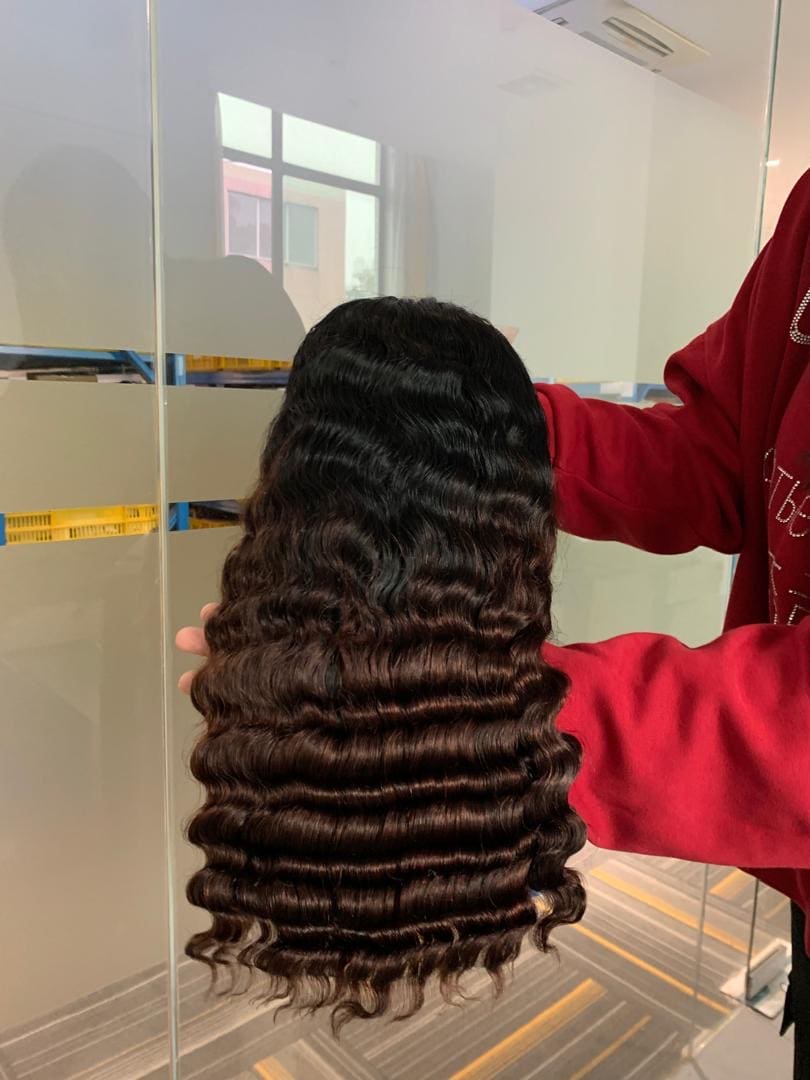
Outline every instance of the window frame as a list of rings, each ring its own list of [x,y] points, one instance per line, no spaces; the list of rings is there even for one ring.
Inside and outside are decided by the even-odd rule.
[[[284,203],[284,177],[295,178],[354,192],[370,195],[377,199],[378,222],[376,251],[378,292],[385,292],[383,283],[385,218],[385,156],[383,144],[377,142],[378,159],[377,182],[373,183],[345,178],[338,175],[291,164],[284,161],[283,148],[283,112],[271,109],[272,146],[270,157],[225,146],[220,140],[221,159],[254,166],[271,172],[271,264],[273,273],[278,275],[283,286],[285,265],[298,269],[298,264],[285,262],[286,249]]]

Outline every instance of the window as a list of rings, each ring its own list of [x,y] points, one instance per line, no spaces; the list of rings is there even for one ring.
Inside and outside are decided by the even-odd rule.
[[[271,106],[218,94],[218,114],[222,154],[224,251],[258,259],[279,281],[300,314],[306,328],[311,326],[328,310],[346,299],[379,295],[384,210],[386,157],[380,144],[369,137],[276,111]]]
[[[267,259],[271,259],[271,199],[234,191],[228,191],[228,212],[227,249],[229,253]]]
[[[272,256],[271,241],[271,200],[264,198],[257,198],[258,206],[258,226],[259,248],[259,256],[264,259],[270,259]]]
[[[272,112],[269,108],[241,99],[220,93],[218,97],[221,142],[222,146],[250,154],[268,157],[272,156]]]
[[[379,183],[379,144],[371,139],[293,116],[283,114],[283,131],[284,159],[286,163],[353,181],[358,181],[375,185]]]
[[[284,262],[289,265],[316,269],[318,265],[318,208],[311,206],[294,203],[284,203]]]

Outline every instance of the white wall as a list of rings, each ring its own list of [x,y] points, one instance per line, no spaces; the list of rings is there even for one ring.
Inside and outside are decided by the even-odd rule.
[[[726,311],[756,253],[758,208],[764,137],[762,126],[673,83],[656,78],[654,86],[648,198],[645,231],[637,365],[633,376],[639,381],[659,381],[666,357],[687,343]]]
[[[648,73],[536,17],[526,26],[544,49],[543,80],[529,97],[501,90],[499,100],[501,140],[496,165],[492,312],[495,322],[519,327],[516,344],[534,376],[597,381],[633,377],[641,300],[654,78]]]
[[[497,159],[493,270],[493,316],[497,322],[520,326],[517,344],[534,375],[574,381],[660,381],[665,358],[724,312],[753,257],[763,139],[763,126],[675,84],[629,64],[566,31],[543,24],[554,50],[533,95],[502,97],[501,150]]]

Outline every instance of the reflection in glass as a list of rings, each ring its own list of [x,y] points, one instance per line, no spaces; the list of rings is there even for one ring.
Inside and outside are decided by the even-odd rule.
[[[318,268],[318,208],[304,203],[284,202],[284,265],[298,266],[313,269]]]
[[[378,197],[288,176],[284,181],[285,225],[285,250],[284,287],[308,327],[335,305],[347,299],[374,295],[378,290]]]
[[[229,191],[228,199],[227,254],[238,254],[271,260],[271,244],[270,199],[234,191]]]
[[[379,290],[378,273],[379,223],[380,201],[377,197],[347,189],[346,194],[345,266],[345,292],[348,299],[374,296]]]
[[[381,146],[373,140],[295,117],[277,115],[276,139],[274,143],[272,109],[219,93],[225,254],[248,256],[260,262],[271,272],[276,265],[281,285],[292,300],[307,328],[342,300],[376,295],[379,291],[382,186],[380,182]],[[274,199],[282,213],[273,212]]]
[[[217,96],[219,111],[221,145],[232,149],[262,156],[270,156],[272,152],[272,110],[260,105],[219,92]]]
[[[284,162],[308,169],[341,177],[345,179],[375,184],[379,182],[379,146],[374,140],[294,116],[283,115]]]
[[[268,270],[272,270],[272,172],[268,169],[224,158],[222,164],[225,233],[224,242],[225,253],[248,256],[260,260]]]

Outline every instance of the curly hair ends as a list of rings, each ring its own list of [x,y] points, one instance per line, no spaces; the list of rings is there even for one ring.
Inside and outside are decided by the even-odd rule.
[[[459,976],[477,965],[489,972],[497,990],[526,937],[544,951],[552,928],[581,918],[585,904],[582,884],[565,862],[584,843],[584,826],[567,801],[580,759],[579,744],[554,726],[567,681],[540,656],[550,628],[551,572],[555,542],[551,472],[545,422],[523,363],[502,335],[483,319],[439,301],[384,298],[344,303],[310,331],[296,355],[287,393],[262,455],[260,479],[244,510],[243,536],[224,564],[221,606],[205,627],[211,655],[193,681],[193,702],[207,722],[191,757],[191,772],[206,788],[207,800],[189,823],[188,837],[207,857],[187,886],[188,899],[212,914],[210,928],[190,938],[187,955],[232,974],[231,991],[246,973],[262,973],[261,1000],[284,999],[295,1009],[330,1008],[334,1031],[352,1017],[408,1017],[420,1008],[432,978],[447,998],[460,991]]]

